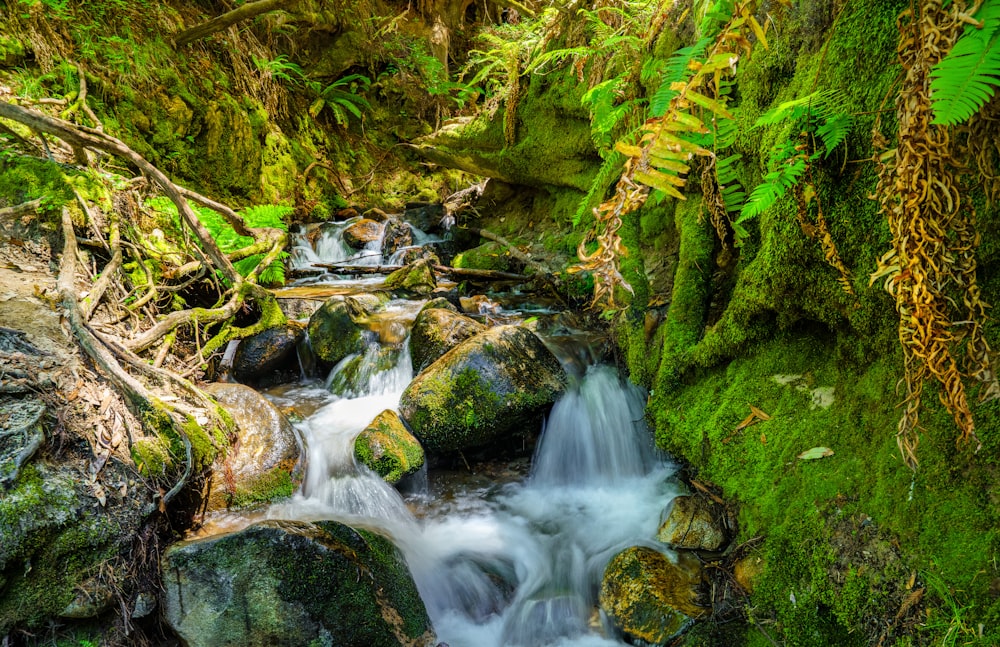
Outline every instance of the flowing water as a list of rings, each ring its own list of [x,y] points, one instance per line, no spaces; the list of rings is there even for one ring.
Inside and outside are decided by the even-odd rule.
[[[283,405],[308,402],[311,413],[299,426],[308,447],[308,469],[302,489],[291,501],[270,507],[266,517],[314,520],[331,518],[388,533],[404,553],[439,638],[451,647],[562,646],[586,647],[620,645],[595,611],[601,576],[608,561],[620,550],[635,544],[653,545],[661,510],[678,491],[671,464],[656,452],[643,419],[644,397],[640,389],[621,380],[613,368],[596,364],[574,374],[571,386],[551,410],[527,475],[501,484],[483,477],[459,479],[436,473],[425,475],[425,486],[405,496],[353,459],[354,437],[381,411],[398,407],[400,395],[414,375],[405,342],[384,344],[373,336],[365,352],[343,360],[324,383],[307,383],[269,395]],[[386,309],[395,324],[409,327],[418,307],[394,300]],[[565,341],[551,345],[567,363],[579,367],[581,353]],[[340,250],[334,243],[320,243],[315,248]]]

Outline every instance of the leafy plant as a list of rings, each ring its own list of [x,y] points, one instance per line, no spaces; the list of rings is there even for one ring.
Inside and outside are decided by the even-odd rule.
[[[967,121],[985,105],[994,94],[994,87],[1000,85],[1000,3],[986,1],[972,18],[978,23],[968,25],[949,53],[931,69],[931,98],[934,117],[932,123],[943,125],[956,125]]]
[[[754,188],[740,212],[740,216],[733,224],[739,236],[747,236],[742,224],[757,216],[771,207],[797,183],[806,170],[808,158],[793,142],[786,141],[772,151],[769,163],[769,171],[765,176],[762,183]]]
[[[310,87],[317,90],[320,97],[309,107],[309,113],[315,118],[325,106],[329,107],[335,122],[341,126],[346,126],[350,115],[362,119],[362,108],[370,110],[371,104],[359,92],[368,90],[371,84],[370,78],[360,74],[352,74],[341,78],[321,89],[318,83],[310,82]]]
[[[825,150],[824,157],[828,157],[846,138],[854,121],[850,115],[839,112],[833,103],[836,93],[832,90],[814,93],[783,103],[764,114],[754,123],[754,128],[777,124],[787,121],[803,121],[803,130],[807,131],[819,138]]]

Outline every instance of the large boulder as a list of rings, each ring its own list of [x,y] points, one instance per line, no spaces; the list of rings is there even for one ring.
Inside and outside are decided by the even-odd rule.
[[[349,246],[355,249],[363,249],[369,244],[378,241],[382,233],[382,224],[373,220],[366,218],[362,219],[346,227],[343,232],[343,240]]]
[[[232,374],[237,381],[257,385],[271,385],[284,381],[289,381],[289,376],[297,376],[299,369],[296,348],[305,335],[304,325],[294,322],[288,323],[265,330],[241,341],[233,357]]]
[[[566,376],[557,359],[531,331],[519,326],[498,326],[469,339],[449,351],[415,378],[402,394],[399,411],[427,452],[447,452],[484,445],[515,434],[530,434],[536,431],[542,416],[565,388]]]
[[[414,320],[410,341],[410,351],[414,372],[419,373],[451,349],[460,343],[486,330],[484,325],[451,309],[437,308],[423,308]]]
[[[301,482],[303,474],[301,443],[297,433],[282,413],[270,402],[250,387],[238,384],[214,383],[204,387],[233,418],[237,428],[238,437],[227,454],[218,458],[206,483],[207,510],[248,507],[291,495]]]
[[[329,364],[335,364],[350,354],[363,351],[362,327],[354,322],[350,307],[340,298],[334,297],[324,303],[311,317],[307,329],[311,347],[317,358]]]
[[[425,608],[409,572],[397,549],[384,537],[332,521],[311,523],[265,520],[236,533],[174,544],[162,556],[165,619],[187,647],[214,647],[225,644],[246,647],[321,645],[344,647],[430,647],[436,643]]]
[[[600,608],[606,613],[612,624],[631,641],[653,646],[665,646],[696,619],[707,611],[699,602],[702,577],[700,562],[690,554],[679,552],[677,563],[673,562],[662,553],[647,547],[633,546],[619,553],[610,561],[604,572],[599,598]]]
[[[657,539],[672,548],[714,551],[720,549],[727,537],[721,521],[724,517],[724,511],[716,504],[707,498],[683,495],[674,498],[665,512],[665,519],[658,530]]]
[[[437,286],[436,278],[430,262],[426,259],[422,259],[398,269],[387,276],[384,284],[385,288],[391,290],[398,290],[409,294],[420,295],[430,294]]]
[[[424,452],[416,438],[408,431],[396,412],[388,409],[380,413],[356,438],[354,447],[355,455],[359,461],[374,471],[386,481],[393,484],[398,483],[403,477],[419,470],[424,465]]]

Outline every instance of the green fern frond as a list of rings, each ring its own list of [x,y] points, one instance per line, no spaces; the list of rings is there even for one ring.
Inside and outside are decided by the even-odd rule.
[[[717,158],[715,164],[716,180],[727,212],[734,213],[742,210],[747,194],[738,180],[736,170],[736,164],[743,156],[738,153],[724,158]]]
[[[692,45],[676,51],[662,68],[663,75],[659,86],[650,100],[650,114],[655,117],[661,116],[666,113],[671,101],[677,92],[671,88],[673,83],[683,82],[689,79],[694,72],[689,67],[692,60],[699,59],[703,57],[706,50],[711,43],[711,39],[705,38]]]
[[[584,46],[582,47],[566,48],[547,51],[531,61],[527,64],[524,73],[536,73],[545,66],[551,63],[557,65],[561,65],[568,59],[584,58],[593,54],[593,50],[588,47]]]
[[[943,125],[955,125],[966,121],[982,108],[994,94],[994,88],[1000,84],[1000,2],[986,2],[975,16],[983,26],[969,25],[947,55],[932,69],[931,98],[935,116],[932,123]]]
[[[824,118],[829,115],[828,102],[835,92],[831,90],[815,92],[800,98],[784,102],[773,108],[758,118],[753,128],[777,124],[789,120],[793,120],[812,115],[816,117]]]
[[[816,129],[816,133],[820,138],[826,150],[824,157],[828,157],[846,138],[853,125],[853,118],[851,115],[838,113],[833,115],[827,119]]]
[[[781,164],[765,176],[763,182],[752,191],[741,211],[736,223],[741,224],[757,216],[771,207],[792,187],[797,183],[798,179],[804,172],[806,168],[806,159],[802,156],[798,156]]]
[[[573,227],[579,226],[587,214],[603,199],[604,195],[620,174],[626,158],[620,152],[612,151],[604,160],[586,195],[579,205],[572,218]]]

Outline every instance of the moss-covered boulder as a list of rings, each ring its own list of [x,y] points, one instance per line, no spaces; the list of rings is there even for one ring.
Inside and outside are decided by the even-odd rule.
[[[693,619],[703,615],[707,610],[698,603],[701,569],[699,561],[689,554],[679,552],[677,563],[673,562],[663,554],[648,547],[635,546],[626,549],[614,557],[605,569],[599,597],[600,608],[605,612],[615,627],[632,642],[639,641],[643,644],[654,646],[666,645],[689,625]]]
[[[317,358],[329,364],[335,364],[351,353],[359,352],[363,349],[362,328],[354,321],[349,307],[343,300],[335,297],[327,301],[311,316],[307,330],[312,349]]]
[[[453,267],[460,268],[490,270],[504,272],[519,272],[524,268],[521,263],[512,257],[508,249],[495,242],[489,242],[467,250],[456,255],[452,262]]]
[[[0,635],[5,635],[16,627],[32,629],[46,626],[52,618],[66,613],[94,615],[101,612],[105,606],[98,604],[83,608],[78,597],[110,563],[127,555],[145,517],[144,501],[134,496],[123,496],[116,486],[134,477],[134,470],[112,457],[104,466],[100,478],[92,483],[85,474],[83,464],[66,463],[58,465],[36,460],[23,465],[15,479],[0,490]],[[132,583],[122,583],[121,595],[125,601],[132,592]]]
[[[347,306],[351,316],[356,320],[367,317],[380,311],[390,299],[390,295],[385,292],[376,292],[372,293],[362,293],[345,296],[344,301]]]
[[[537,432],[541,417],[565,388],[566,376],[557,359],[530,330],[517,326],[500,326],[485,331],[463,342],[445,354],[414,379],[401,396],[399,411],[427,452],[446,452],[484,445],[515,434],[530,435]]]
[[[288,323],[265,330],[241,341],[233,357],[232,376],[240,382],[256,385],[271,385],[298,375],[299,368],[296,346],[305,336],[304,324],[293,322]]]
[[[437,287],[436,277],[429,261],[422,259],[403,267],[391,273],[386,279],[384,284],[387,289],[397,290],[416,295],[428,295]]]
[[[421,311],[436,308],[448,310],[454,312],[458,312],[458,307],[453,303],[444,297],[436,297],[429,300],[422,306]]]
[[[355,455],[359,461],[374,471],[386,481],[395,485],[402,478],[419,470],[424,463],[424,452],[418,440],[408,431],[396,412],[392,410],[384,410],[356,438],[354,447]]]
[[[440,308],[425,308],[420,311],[414,321],[410,341],[410,353],[415,374],[420,372],[458,344],[486,330],[485,325],[452,310]]]
[[[407,567],[395,547],[385,537],[330,521],[314,523],[266,521],[232,534],[176,544],[163,553],[164,618],[188,647],[215,647],[219,645],[240,645],[245,647],[325,645],[344,647],[428,647],[436,644],[428,616]]]
[[[382,224],[373,220],[366,218],[362,218],[344,229],[343,234],[343,239],[346,244],[355,249],[363,249],[369,244],[378,241],[382,233]]]
[[[294,428],[277,408],[253,389],[239,384],[214,383],[204,387],[232,416],[237,428],[237,438],[226,455],[218,457],[205,486],[208,510],[246,507],[291,495],[302,480],[303,472],[301,442]]]
[[[657,539],[672,548],[716,551],[721,548],[727,538],[722,523],[725,514],[721,507],[705,497],[683,495],[674,498],[665,511],[665,519],[658,530]]]

